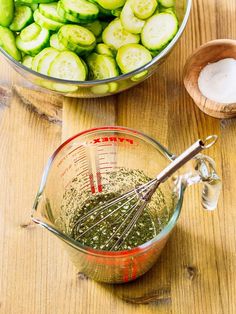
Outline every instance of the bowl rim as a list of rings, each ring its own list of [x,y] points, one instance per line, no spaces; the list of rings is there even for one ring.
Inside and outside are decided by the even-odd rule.
[[[52,224],[41,220],[37,214],[37,208],[46,185],[48,175],[55,158],[64,147],[78,137],[95,132],[113,131],[128,132],[137,137],[141,137],[145,141],[161,152],[165,157],[171,161],[174,161],[175,155],[171,153],[161,144],[156,140],[144,133],[131,128],[120,126],[102,126],[99,127],[88,129],[77,134],[71,137],[61,144],[54,152],[49,159],[44,169],[39,189],[36,195],[32,210],[31,217],[32,221],[40,225],[50,231],[59,238],[73,248],[87,254],[100,257],[106,258],[123,257],[135,254],[138,254],[151,248],[152,245],[167,238],[170,233],[176,224],[180,214],[183,202],[183,198],[185,187],[182,183],[178,184],[178,191],[176,203],[173,213],[170,219],[163,229],[152,239],[140,245],[129,250],[115,251],[109,251],[94,249],[83,244],[73,239],[54,227]]]
[[[21,68],[25,71],[42,79],[45,79],[49,81],[54,82],[65,84],[80,85],[87,86],[91,86],[115,82],[122,79],[126,79],[136,75],[146,70],[166,55],[172,48],[175,45],[182,34],[185,28],[189,18],[192,2],[192,0],[186,0],[185,4],[186,8],[184,16],[181,24],[177,32],[174,37],[166,47],[156,56],[149,62],[143,66],[135,70],[128,73],[117,76],[112,78],[100,80],[78,81],[68,80],[52,77],[42,74],[31,69],[27,67],[21,63],[16,60],[11,56],[1,47],[0,48],[1,53],[11,62],[17,67]]]

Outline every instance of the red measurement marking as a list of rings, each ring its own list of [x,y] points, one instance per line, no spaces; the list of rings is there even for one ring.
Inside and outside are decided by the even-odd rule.
[[[90,184],[90,188],[93,195],[95,193],[95,189],[94,182],[93,174],[90,174],[89,177]]]
[[[108,167],[110,166],[106,167],[102,167],[101,169],[109,169],[114,167]]]
[[[102,192],[103,188],[102,186],[102,182],[101,178],[102,180],[101,173],[99,172],[96,173],[97,178],[98,190],[98,192]]]
[[[82,145],[80,146],[79,146],[67,154],[71,155],[69,154],[71,154],[75,151],[79,149],[84,148],[84,146]]]

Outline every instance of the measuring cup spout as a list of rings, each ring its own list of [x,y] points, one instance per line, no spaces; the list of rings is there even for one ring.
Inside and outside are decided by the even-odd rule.
[[[202,206],[208,210],[212,210],[216,209],[222,185],[221,179],[216,172],[215,166],[215,162],[210,157],[200,154],[193,159],[192,165],[192,169],[184,174],[181,178],[182,182],[186,187],[198,183],[203,183],[202,194]]]

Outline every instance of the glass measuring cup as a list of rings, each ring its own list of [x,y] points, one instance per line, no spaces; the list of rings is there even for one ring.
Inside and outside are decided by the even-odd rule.
[[[88,247],[73,239],[69,233],[71,217],[75,214],[74,198],[69,199],[67,206],[63,206],[63,198],[68,190],[76,188],[77,198],[84,195],[95,195],[105,192],[125,193],[136,186],[135,180],[130,180],[125,176],[121,176],[125,169],[143,171],[148,177],[153,178],[176,157],[168,152],[160,143],[138,131],[122,127],[101,127],[82,132],[67,140],[57,149],[49,160],[43,174],[41,184],[34,203],[32,217],[33,221],[44,227],[63,241],[64,246],[77,269],[95,280],[110,283],[119,283],[131,281],[142,275],[153,266],[165,245],[176,223],[180,213],[185,189],[189,185],[203,181],[202,203],[204,207],[210,210],[216,207],[221,186],[221,182],[215,171],[214,162],[209,157],[199,154],[173,177],[169,179],[159,187],[164,197],[165,202],[156,208],[152,209],[154,220],[158,218],[167,207],[170,214],[165,226],[153,239],[143,244],[128,250],[118,251],[105,251]]]

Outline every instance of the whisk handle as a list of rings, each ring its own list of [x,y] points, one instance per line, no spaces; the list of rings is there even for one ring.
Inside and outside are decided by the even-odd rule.
[[[172,162],[162,171],[161,171],[155,179],[159,182],[163,182],[168,178],[182,166],[190,160],[196,155],[204,149],[211,147],[216,141],[218,137],[215,135],[211,135],[206,138],[205,141],[199,140],[197,141],[191,146],[187,149]]]

